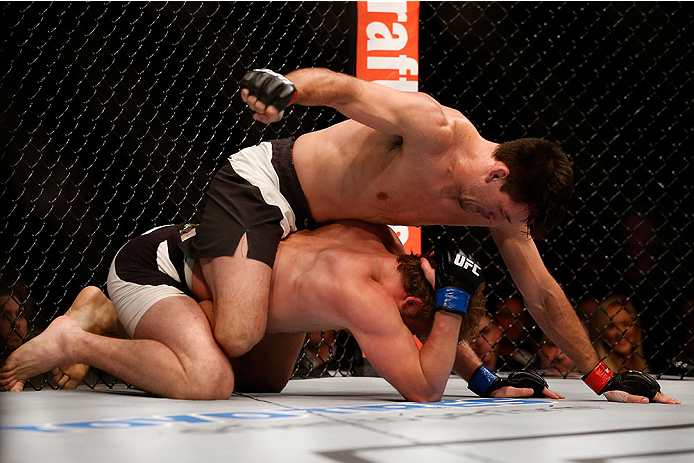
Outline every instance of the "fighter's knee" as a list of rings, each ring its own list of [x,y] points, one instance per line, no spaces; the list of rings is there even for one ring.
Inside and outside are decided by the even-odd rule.
[[[233,378],[217,379],[209,379],[204,386],[197,390],[197,399],[206,400],[226,400],[230,398],[234,390],[234,382]]]
[[[231,357],[238,357],[247,353],[260,341],[260,338],[250,337],[243,335],[230,337],[220,336],[216,337],[217,341],[227,356]]]
[[[203,386],[199,386],[183,394],[179,397],[173,397],[183,400],[226,400],[230,398],[234,390],[233,385],[229,387],[222,384],[211,384]]]
[[[234,376],[230,365],[228,363],[211,366],[204,371],[199,371],[195,373],[192,379],[188,382],[186,390],[181,395],[180,399],[195,400],[225,400],[230,398],[234,390]]]
[[[232,357],[238,357],[249,352],[262,338],[265,330],[255,329],[246,329],[241,331],[233,332],[223,329],[215,329],[215,337],[218,343],[227,356]]]

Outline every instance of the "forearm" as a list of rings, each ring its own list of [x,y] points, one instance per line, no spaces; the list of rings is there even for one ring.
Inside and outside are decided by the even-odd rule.
[[[420,360],[422,365],[422,369],[427,377],[438,377],[447,379],[450,375],[456,355],[456,347],[461,321],[462,323],[462,316],[441,310],[435,314],[433,326],[429,336],[420,351]]]
[[[297,97],[294,104],[309,106],[326,106],[334,108],[348,118],[384,133],[402,136],[411,139],[423,138],[431,145],[442,143],[451,135],[451,122],[444,112],[443,107],[431,97],[422,93],[403,92],[343,74],[320,68],[307,68],[288,73],[285,77],[292,81],[296,89]]]
[[[433,402],[441,399],[452,370],[458,333],[463,316],[440,311],[435,314],[431,330],[421,349],[416,346],[408,329],[401,325],[396,331],[382,332],[376,336],[371,330],[361,331],[356,327],[352,327],[352,332],[369,361],[379,374],[398,390],[406,400],[420,402]]]
[[[306,106],[327,106],[334,107],[339,106],[348,99],[352,97],[355,78],[347,75],[338,73],[322,68],[306,68],[291,72],[285,76],[295,85],[297,92],[297,98],[294,103],[295,104]]]
[[[587,335],[573,309],[556,280],[549,274],[532,239],[522,234],[523,230],[509,226],[490,229],[491,233],[518,288],[522,294],[527,308],[537,323],[553,342],[571,358],[581,371],[586,373],[592,370],[599,361]]]
[[[428,393],[424,400],[429,401],[436,401],[441,399],[452,370],[456,355],[456,346],[458,334],[462,317],[445,311],[438,311],[435,316],[431,332],[419,353],[419,357],[425,388]],[[421,397],[414,400],[421,400]]]
[[[576,314],[560,287],[555,281],[553,286],[543,297],[540,304],[528,303],[528,309],[540,327],[548,336],[578,367],[584,373],[588,373],[596,366],[599,360],[587,334]]]
[[[466,381],[469,381],[476,369],[483,363],[472,349],[468,342],[463,341],[458,344],[456,351],[456,355],[453,367],[453,371]]]

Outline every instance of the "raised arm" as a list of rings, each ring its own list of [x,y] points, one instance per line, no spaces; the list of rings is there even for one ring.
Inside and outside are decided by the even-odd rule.
[[[257,73],[255,78],[245,76],[241,82],[243,99],[255,113],[254,119],[266,123],[276,122],[282,118],[284,109],[289,103],[307,106],[326,106],[334,108],[349,118],[387,134],[411,137],[425,137],[434,141],[441,138],[439,131],[452,131],[450,118],[446,115],[445,108],[428,95],[421,93],[403,92],[322,68],[306,68],[292,72],[283,77],[275,74],[272,84],[268,83],[267,71],[253,71],[246,76]],[[293,90],[282,86],[293,85]],[[272,105],[276,100],[279,108]],[[273,91],[265,90],[269,86]]]

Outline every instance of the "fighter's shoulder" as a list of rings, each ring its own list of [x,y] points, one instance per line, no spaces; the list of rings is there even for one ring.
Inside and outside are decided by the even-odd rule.
[[[370,253],[344,247],[333,249],[320,267],[329,275],[332,297],[335,304],[343,310],[347,310],[350,316],[358,316],[358,313],[364,312],[369,305],[377,302],[385,293],[382,286],[376,282],[377,267],[378,262],[371,258]],[[330,262],[326,266],[326,261]]]
[[[320,267],[323,272],[329,273],[331,278],[339,281],[339,286],[348,292],[353,287],[358,286],[361,282],[370,278],[371,268],[370,260],[365,256],[363,250],[354,245],[358,242],[345,239],[345,242],[337,242],[333,245],[322,248],[314,256],[316,265]]]
[[[482,136],[472,122],[464,115],[459,111],[453,108],[443,106],[443,110],[447,120],[454,133],[454,135],[458,137],[462,136],[467,137],[473,137],[477,138]]]
[[[342,310],[345,315],[346,327],[356,335],[385,333],[395,329],[399,329],[402,324],[402,319],[392,296],[385,287],[374,279],[372,274],[362,280],[349,291],[345,293],[342,302]]]
[[[438,126],[438,130],[431,133],[436,135],[436,140],[441,147],[454,146],[457,150],[462,142],[466,144],[475,143],[482,140],[480,133],[468,118],[459,111],[453,108],[441,106],[444,122]]]

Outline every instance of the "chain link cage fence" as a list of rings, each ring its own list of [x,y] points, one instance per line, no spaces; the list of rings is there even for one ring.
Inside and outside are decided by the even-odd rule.
[[[2,275],[0,360],[44,329],[51,320],[64,313],[80,290],[89,284],[104,287],[109,263],[124,242],[157,225],[196,220],[208,182],[229,154],[265,139],[298,135],[337,123],[343,117],[329,108],[292,108],[283,122],[269,126],[254,123],[239,97],[238,80],[249,68],[266,67],[284,73],[302,67],[322,67],[353,74],[357,4],[332,2],[171,3],[6,3],[0,4],[2,24],[0,87],[2,136],[0,228]],[[601,356],[624,365],[680,377],[694,376],[694,331],[690,152],[692,145],[692,6],[684,3],[511,3],[441,3],[420,4],[420,90],[463,112],[487,139],[499,142],[522,137],[549,138],[561,144],[573,162],[578,185],[566,218],[538,247],[547,266],[578,311]],[[576,368],[556,352],[531,320],[489,234],[483,229],[425,227],[422,250],[429,251],[437,241],[454,241],[474,254],[486,268],[488,312],[474,346],[485,362],[499,372],[530,368],[567,375]],[[358,347],[346,331],[309,333],[293,376],[354,375],[363,364]],[[89,387],[117,380],[98,370],[84,380]],[[29,388],[55,387],[47,374],[27,382]]]

